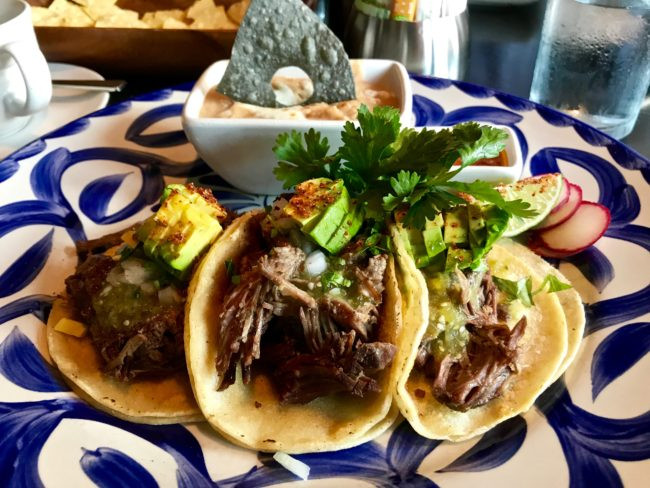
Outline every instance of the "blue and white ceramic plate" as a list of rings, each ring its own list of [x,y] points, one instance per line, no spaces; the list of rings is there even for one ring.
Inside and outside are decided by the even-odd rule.
[[[405,422],[373,442],[345,451],[296,456],[311,466],[311,481],[300,482],[266,455],[240,449],[219,438],[206,424],[158,426],[134,425],[108,416],[82,403],[60,380],[48,361],[44,325],[54,294],[64,289],[64,279],[76,266],[73,241],[114,232],[149,215],[166,181],[194,180],[213,187],[221,201],[237,211],[265,204],[267,199],[230,189],[201,162],[183,134],[179,118],[187,87],[161,91],[112,106],[62,127],[27,146],[0,163],[0,475],[3,486],[103,486],[251,487],[293,483],[317,486],[540,486],[647,486],[650,466],[650,162],[624,145],[581,123],[528,101],[469,84],[429,78],[414,78],[414,113],[418,125],[450,125],[470,119],[511,126],[520,141],[529,172],[536,174],[560,170],[584,189],[586,199],[598,201],[611,209],[612,225],[596,246],[556,264],[574,281],[586,304],[588,327],[579,355],[567,374],[540,397],[532,411],[503,423],[480,438],[457,444],[421,439]]]

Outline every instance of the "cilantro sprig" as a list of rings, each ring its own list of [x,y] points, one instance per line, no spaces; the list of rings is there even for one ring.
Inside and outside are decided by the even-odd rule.
[[[553,293],[572,288],[571,285],[560,281],[555,275],[548,274],[538,288],[534,292],[531,277],[525,277],[515,281],[494,276],[493,280],[498,289],[505,294],[508,301],[519,300],[524,306],[529,307],[534,306],[534,297],[546,289],[548,293]]]
[[[377,107],[372,112],[362,105],[358,113],[358,125],[347,121],[341,135],[343,145],[335,154],[329,155],[329,142],[313,129],[302,135],[296,132],[282,134],[277,138],[274,151],[280,162],[273,172],[287,189],[304,180],[320,177],[343,180],[351,195],[366,203],[366,216],[379,220],[399,209],[406,209],[405,224],[421,229],[441,211],[463,204],[467,195],[492,204],[510,215],[529,217],[535,214],[522,200],[506,201],[496,189],[484,182],[463,183],[450,180],[468,166],[481,159],[496,157],[504,148],[507,135],[503,130],[471,122],[459,124],[451,128],[437,131],[400,128],[399,111],[391,107]],[[452,170],[458,160],[459,166]]]

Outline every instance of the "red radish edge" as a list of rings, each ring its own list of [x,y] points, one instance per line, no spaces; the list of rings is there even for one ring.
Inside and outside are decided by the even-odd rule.
[[[567,181],[569,189],[568,196],[564,203],[555,207],[551,212],[535,229],[540,231],[543,230],[549,230],[563,223],[573,216],[580,206],[582,202],[582,195],[583,193],[581,187]]]
[[[582,251],[596,242],[605,232],[610,224],[611,218],[609,209],[598,203],[590,202],[582,202],[575,213],[567,220],[561,224],[551,229],[536,233],[540,244],[541,251],[547,250],[554,254],[570,255]],[[572,245],[567,243],[573,241]]]
[[[570,186],[573,184],[567,180],[564,176],[563,178],[560,196],[555,206],[551,211],[549,215],[553,214],[559,211],[560,208],[566,204],[569,198],[570,194]],[[573,185],[576,186],[578,185]]]
[[[564,253],[550,250],[544,246],[542,242],[535,238],[532,238],[528,245],[532,251],[541,256],[549,258],[564,258],[569,256],[574,253]]]

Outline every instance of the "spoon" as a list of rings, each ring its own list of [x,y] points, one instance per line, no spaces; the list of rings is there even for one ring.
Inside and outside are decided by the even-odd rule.
[[[126,84],[126,81],[122,80],[52,80],[52,85],[55,87],[60,87],[92,91],[120,92]]]

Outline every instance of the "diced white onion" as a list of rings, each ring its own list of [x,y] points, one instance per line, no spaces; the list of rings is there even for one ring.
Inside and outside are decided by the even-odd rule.
[[[118,286],[119,284],[123,282],[123,275],[120,271],[120,267],[116,266],[108,273],[107,277],[107,281],[110,285],[114,286]]]
[[[149,272],[143,265],[140,261],[133,259],[129,259],[122,262],[121,265],[124,271],[124,280],[128,283],[136,285],[141,285],[147,280],[149,276]]]
[[[161,304],[165,305],[169,305],[180,302],[181,298],[180,296],[174,287],[168,286],[158,291],[158,297]]]
[[[292,473],[303,480],[307,480],[309,476],[310,471],[310,467],[306,464],[294,458],[283,452],[277,452],[272,456],[279,464]]]
[[[317,276],[323,273],[327,268],[327,263],[326,256],[320,251],[315,251],[308,255],[305,261],[305,272],[311,276]]]
[[[313,253],[315,249],[317,249],[316,245],[310,240],[306,238],[302,240],[301,246],[301,250],[307,254]]]

